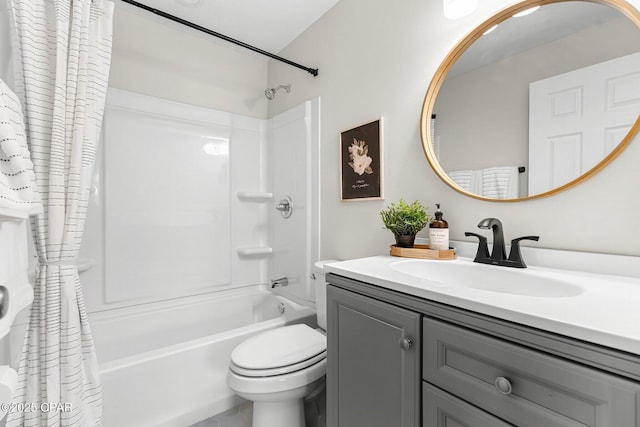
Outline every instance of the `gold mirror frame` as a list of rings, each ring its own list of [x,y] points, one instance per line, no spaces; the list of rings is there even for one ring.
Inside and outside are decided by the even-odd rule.
[[[510,18],[515,14],[533,7],[577,0],[526,0],[501,11],[481,24],[459,42],[446,57],[437,70],[428,88],[422,108],[420,126],[422,145],[429,164],[439,177],[450,187],[460,193],[476,199],[495,202],[511,202],[535,199],[550,196],[570,188],[588,179],[606,166],[624,150],[640,129],[640,115],[623,139],[610,154],[589,170],[577,178],[561,186],[545,192],[525,197],[508,199],[497,199],[484,197],[465,190],[460,187],[449,177],[440,164],[436,156],[431,139],[431,117],[437,96],[445,78],[449,71],[464,52],[490,28]],[[587,2],[607,5],[616,9],[629,19],[640,29],[640,12],[631,5],[622,0],[579,0]]]

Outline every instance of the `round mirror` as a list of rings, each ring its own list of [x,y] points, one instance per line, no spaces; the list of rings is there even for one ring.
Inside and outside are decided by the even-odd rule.
[[[437,71],[426,94],[421,120],[422,143],[430,165],[443,181],[458,192],[483,200],[512,201],[548,196],[570,187],[590,177],[606,165],[625,148],[640,128],[640,13],[622,0],[568,1],[529,0],[506,9],[486,21],[467,36],[450,52]]]

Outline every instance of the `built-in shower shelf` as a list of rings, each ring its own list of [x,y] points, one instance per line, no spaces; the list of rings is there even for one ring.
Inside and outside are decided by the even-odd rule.
[[[273,193],[267,192],[246,192],[237,192],[237,198],[241,200],[254,201],[265,201],[273,199]]]
[[[271,247],[259,246],[257,247],[247,247],[237,248],[238,255],[243,256],[258,256],[272,254],[273,250]]]

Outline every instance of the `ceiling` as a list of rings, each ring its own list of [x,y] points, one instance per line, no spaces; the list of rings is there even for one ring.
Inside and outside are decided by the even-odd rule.
[[[291,0],[138,0],[138,2],[223,34],[272,53],[278,53],[340,0],[315,0],[309,1]]]
[[[459,75],[474,69],[503,59],[532,48],[548,43],[569,35],[623,16],[620,12],[612,7],[586,1],[582,2],[568,1],[568,2],[548,4],[532,14],[521,17],[512,17],[499,24],[496,30],[481,37],[458,60],[450,71],[449,76]]]

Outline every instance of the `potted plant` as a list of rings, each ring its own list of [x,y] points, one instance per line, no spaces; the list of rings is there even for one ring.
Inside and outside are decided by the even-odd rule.
[[[423,206],[420,202],[416,200],[410,204],[405,203],[401,198],[398,204],[392,203],[380,212],[380,216],[384,224],[385,228],[393,232],[396,240],[396,246],[401,247],[413,247],[416,234],[421,230],[429,223],[430,219],[427,213],[428,207]]]

